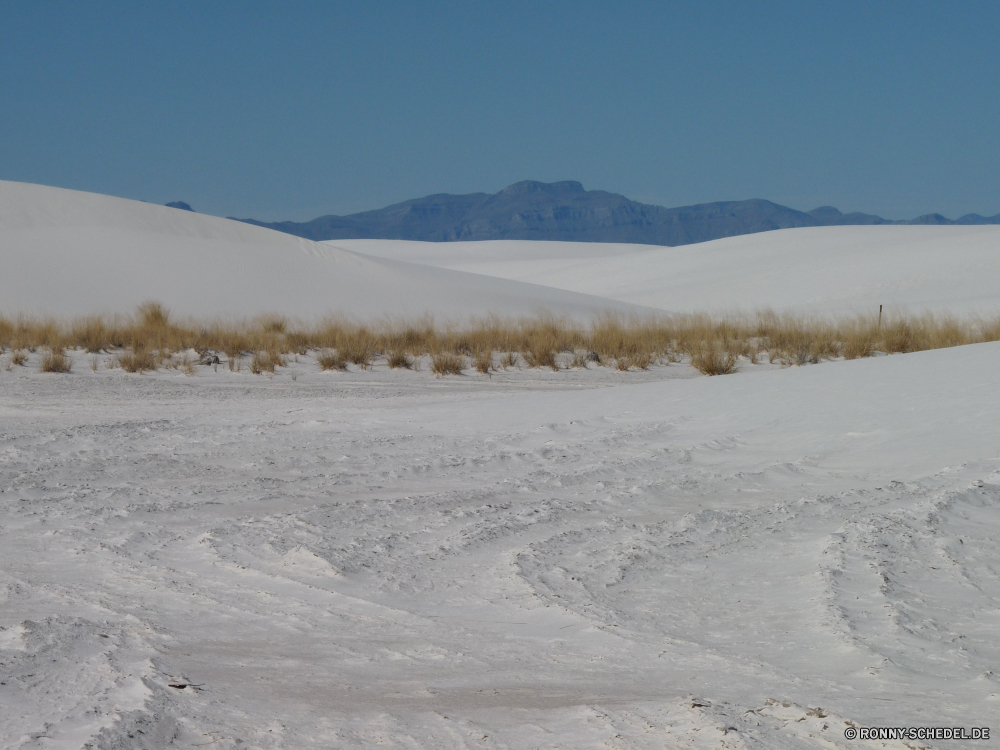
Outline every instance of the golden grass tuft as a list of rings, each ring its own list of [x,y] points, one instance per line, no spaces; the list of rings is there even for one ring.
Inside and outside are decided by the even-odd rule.
[[[159,302],[151,301],[138,306],[137,313],[139,321],[142,326],[153,328],[158,328],[167,326],[169,319],[169,314],[165,307]]]
[[[50,351],[42,360],[40,371],[44,373],[68,373],[71,369],[72,363],[63,350],[57,348]]]
[[[616,369],[620,371],[628,371],[632,369],[639,370],[648,370],[652,363],[654,358],[651,353],[643,351],[637,351],[633,353],[621,356],[615,361]]]
[[[559,370],[558,363],[556,357],[556,351],[550,346],[548,342],[533,342],[533,345],[523,353],[525,360],[529,367],[536,368],[548,367],[555,371]]]
[[[11,352],[11,364],[15,366],[24,366],[27,361],[27,352],[21,349],[17,349]]]
[[[351,363],[363,370],[370,369],[375,352],[366,339],[346,344],[342,351],[343,356]]]
[[[493,358],[493,352],[490,348],[489,350],[485,350],[476,355],[474,359],[474,368],[481,374],[490,374],[491,370],[494,369]]]
[[[841,351],[845,359],[851,360],[870,356],[874,353],[876,346],[876,332],[865,327],[861,327],[847,332],[842,343]]]
[[[718,345],[707,345],[693,354],[691,358],[691,365],[704,374],[711,376],[729,374],[737,372],[736,357],[731,351],[727,351]]]
[[[98,353],[110,346],[110,331],[104,320],[99,317],[89,317],[72,322],[69,336],[70,340],[77,346],[82,348],[89,353]]]
[[[150,351],[140,346],[138,348],[126,351],[118,355],[117,360],[118,365],[124,370],[129,373],[142,373],[146,371],[156,371],[158,364],[158,359],[155,352]]]
[[[254,352],[250,365],[250,369],[253,374],[274,373],[276,367],[280,367],[286,365],[280,354],[277,354],[272,351],[265,350]]]
[[[392,369],[412,369],[414,366],[414,360],[404,351],[397,349],[389,352],[387,356],[387,364]]]
[[[431,370],[435,375],[442,376],[452,374],[461,376],[466,364],[465,358],[460,356],[448,353],[432,354],[431,363]]]
[[[334,351],[324,351],[318,356],[317,361],[322,371],[326,371],[330,370],[347,371],[348,361],[340,352]]]
[[[288,326],[288,320],[281,315],[262,315],[258,320],[258,324],[264,333],[275,334],[285,334]]]

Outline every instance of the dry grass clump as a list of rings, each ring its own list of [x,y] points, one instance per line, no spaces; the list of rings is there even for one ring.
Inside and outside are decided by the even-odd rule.
[[[847,332],[842,342],[841,350],[844,357],[849,360],[872,356],[876,349],[877,335],[876,331],[867,326],[859,326]]]
[[[158,358],[155,352],[146,349],[140,346],[140,347],[123,352],[117,356],[117,364],[125,371],[131,373],[142,373],[146,371],[153,371],[157,369],[158,363]]]
[[[168,323],[169,315],[165,307],[159,302],[151,301],[138,306],[137,313],[141,325],[152,328],[159,327],[165,327]]]
[[[500,367],[505,370],[512,368],[516,368],[520,369],[520,354],[511,350],[502,356],[500,362]]]
[[[448,353],[440,353],[432,356],[431,361],[431,370],[435,375],[442,376],[450,374],[461,375],[465,367],[466,362],[464,357]]]
[[[691,358],[691,365],[704,374],[711,376],[729,374],[737,371],[736,357],[732,352],[728,351],[717,345],[707,345],[693,354]]]
[[[264,333],[273,334],[285,334],[288,327],[288,323],[287,319],[279,315],[263,315],[258,318],[258,324],[260,328]]]
[[[108,326],[101,317],[90,317],[73,321],[69,336],[75,345],[82,348],[89,353],[98,353],[107,347],[110,340]]]
[[[493,362],[493,352],[491,349],[480,352],[474,359],[474,366],[477,372],[481,374],[489,374],[494,367]]]
[[[351,363],[364,370],[370,368],[375,354],[375,348],[367,338],[362,336],[357,339],[348,341],[341,350],[342,355]]]
[[[332,370],[343,371],[347,371],[348,361],[340,352],[334,351],[324,351],[318,356],[317,361],[322,371]]]
[[[560,370],[556,357],[556,350],[547,346],[542,342],[539,343],[524,352],[523,356],[529,367],[536,368],[548,367],[555,371]]]
[[[387,364],[392,369],[412,369],[414,366],[414,361],[405,351],[397,349],[389,352],[387,356]]]
[[[843,332],[829,322],[815,318],[805,318],[788,315],[780,316],[768,309],[757,313],[755,322],[750,330],[744,330],[734,324],[733,339],[738,343],[728,346],[729,352],[737,356],[746,356],[753,362],[761,349],[766,350],[770,362],[780,362],[786,365],[803,365],[841,356]],[[739,346],[742,340],[751,345],[753,352]]]
[[[15,366],[24,366],[27,360],[27,352],[21,349],[17,349],[11,352],[11,364]]]
[[[62,349],[57,348],[52,350],[43,358],[40,370],[41,372],[56,373],[65,373],[70,372],[72,363],[65,353]]]
[[[276,367],[284,366],[285,362],[281,355],[270,351],[254,351],[250,366],[251,372],[258,375],[264,373],[274,373]]]
[[[589,353],[589,360],[598,364],[613,363],[617,369],[626,370],[634,365],[644,369],[656,358],[665,355],[672,350],[684,350],[690,346],[689,340],[700,337],[696,329],[700,324],[700,317],[682,321],[669,319],[656,320],[626,319],[611,315],[604,315],[596,320],[583,344]],[[643,366],[646,356],[649,362]]]
[[[907,320],[898,320],[887,326],[881,337],[881,342],[883,350],[888,353],[907,353],[915,350],[917,344],[915,334]]]
[[[615,362],[616,369],[620,371],[628,371],[632,369],[641,370],[647,370],[653,363],[654,357],[651,353],[647,352],[638,351],[631,354],[628,354],[618,358]]]

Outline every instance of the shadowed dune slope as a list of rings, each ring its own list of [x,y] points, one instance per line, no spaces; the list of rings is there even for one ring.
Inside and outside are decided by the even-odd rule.
[[[218,316],[248,316],[270,310],[311,320],[332,313],[366,319],[383,316],[417,316],[429,313],[442,320],[492,313],[508,316],[530,315],[544,309],[558,315],[585,318],[602,309],[634,310],[629,306],[567,291],[366,256],[235,221],[113,197],[36,185],[0,181],[0,312],[63,315],[124,312],[149,299],[161,301],[177,315]]]

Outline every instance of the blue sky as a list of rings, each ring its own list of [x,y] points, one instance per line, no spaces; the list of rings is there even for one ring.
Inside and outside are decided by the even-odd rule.
[[[1000,3],[994,2],[591,2],[587,0],[515,2],[254,2],[73,2],[0,0],[0,179],[34,182],[158,202],[182,199],[207,213],[274,220],[365,210],[432,193],[494,192],[520,179],[581,180],[583,185],[666,206],[761,197],[805,210],[825,203],[901,219],[936,210],[950,216],[1000,213]]]

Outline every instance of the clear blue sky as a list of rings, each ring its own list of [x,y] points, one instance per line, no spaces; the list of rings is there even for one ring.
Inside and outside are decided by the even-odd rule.
[[[1000,213],[1000,2],[761,2],[417,1],[149,2],[0,0],[0,179],[41,183],[157,202],[182,199],[207,213],[274,220],[353,212],[438,192],[493,192],[521,179],[570,180],[666,206],[759,196],[805,210],[825,203],[901,219],[936,210],[950,216]]]

